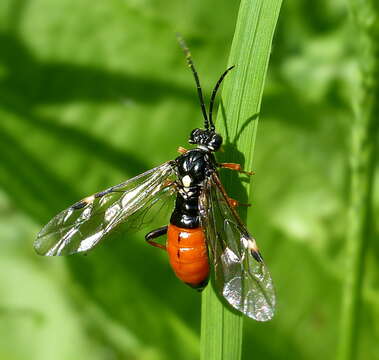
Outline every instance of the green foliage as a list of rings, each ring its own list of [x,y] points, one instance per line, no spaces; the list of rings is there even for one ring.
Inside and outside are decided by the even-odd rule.
[[[355,360],[358,349],[356,345],[360,335],[359,329],[361,310],[363,281],[365,274],[365,268],[364,263],[368,252],[369,240],[372,234],[372,205],[374,176],[376,160],[379,124],[377,117],[379,106],[378,96],[379,92],[379,48],[378,44],[379,28],[379,7],[376,1],[368,1],[364,3],[355,0],[351,0],[350,5],[354,28],[358,34],[356,48],[359,67],[359,78],[352,102],[354,109],[354,119],[352,127],[352,141],[350,161],[351,165],[351,194],[349,208],[349,223],[347,228],[346,263],[346,276],[344,282],[339,349],[338,355],[340,360]]]
[[[221,112],[219,112],[217,128],[225,138],[224,152],[219,158],[226,162],[236,162],[242,164],[245,169],[251,169],[253,165],[253,154],[260,108],[264,84],[274,31],[277,21],[282,0],[260,1],[253,2],[242,0],[240,7],[235,31],[228,63],[228,67],[234,65],[233,74],[225,81],[222,96]],[[232,359],[240,359],[241,355],[243,328],[243,316],[230,309],[231,308],[219,300],[210,285],[203,294],[201,337],[201,359],[207,360]],[[245,186],[241,189],[241,179],[230,171],[223,174],[223,182],[227,187],[229,193],[235,193],[241,201],[248,202],[250,184],[247,179]],[[240,212],[246,222],[246,212]]]
[[[40,227],[56,213],[84,196],[112,185],[176,156],[176,146],[185,145],[190,130],[201,125],[201,115],[192,78],[174,35],[176,31],[181,32],[189,44],[208,98],[215,81],[225,68],[236,21],[238,6],[237,2],[209,0],[198,2],[148,1],[92,1],[3,0],[0,5],[0,279],[1,294],[0,359],[134,359],[149,360],[172,359],[199,359],[200,296],[174,278],[164,253],[145,245],[142,233],[131,235],[121,232],[85,256],[62,258],[43,258],[33,254],[32,243]],[[347,15],[346,2],[320,0],[311,7],[307,1],[285,1],[276,31],[263,99],[252,169],[257,171],[252,183],[253,205],[248,214],[248,226],[257,239],[276,284],[278,300],[277,314],[272,322],[263,324],[244,320],[243,359],[335,359],[338,342],[342,284],[345,277],[345,242],[350,185],[350,131],[353,118],[350,103],[355,96],[358,73],[354,48],[356,34]],[[367,244],[366,271],[359,324],[361,336],[356,344],[358,359],[377,359],[379,353],[378,300],[378,241]],[[377,181],[374,187],[374,219],[379,218]],[[373,240],[378,239],[378,225],[374,223],[371,230]],[[230,195],[243,201],[238,190],[233,188]]]

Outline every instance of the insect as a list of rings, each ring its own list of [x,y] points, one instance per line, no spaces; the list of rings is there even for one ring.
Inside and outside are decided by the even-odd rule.
[[[179,148],[180,155],[176,158],[120,184],[85,198],[58,214],[40,231],[34,244],[34,248],[38,254],[47,256],[64,255],[88,251],[95,246],[107,235],[121,224],[131,228],[148,224],[169,201],[175,199],[175,205],[168,225],[151,231],[144,237],[149,244],[167,251],[170,263],[177,277],[185,283],[200,291],[207,285],[211,269],[213,267],[216,288],[219,293],[235,309],[251,318],[260,321],[270,320],[274,315],[275,295],[271,277],[257,246],[255,239],[249,235],[236,210],[237,202],[228,196],[219,178],[218,169],[225,168],[251,174],[242,170],[239,164],[229,163],[218,164],[213,153],[220,149],[223,140],[220,134],[216,133],[212,117],[214,101],[218,90],[224,78],[233,67],[229,67],[218,80],[212,93],[207,114],[199,79],[190,53],[183,39],[178,39],[185,53],[187,62],[194,76],[204,120],[204,129],[196,128],[190,134],[189,143],[197,146],[191,150]],[[167,240],[165,244],[160,243],[155,239],[167,234]]]

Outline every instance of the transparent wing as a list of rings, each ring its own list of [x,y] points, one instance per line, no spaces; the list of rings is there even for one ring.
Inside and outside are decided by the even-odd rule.
[[[140,228],[148,223],[173,199],[176,192],[175,182],[175,163],[168,162],[148,171],[125,182],[83,199],[57,215],[40,231],[34,244],[34,248],[38,254],[47,256],[64,255],[87,251],[95,246],[109,232],[122,223],[131,228]]]
[[[267,321],[273,317],[275,305],[275,292],[270,274],[260,254],[255,241],[250,235],[235,210],[229,205],[228,198],[216,172],[211,175],[201,194],[199,204],[202,227],[204,228],[215,275],[215,284],[218,291],[229,303],[233,307],[249,317],[259,321]]]

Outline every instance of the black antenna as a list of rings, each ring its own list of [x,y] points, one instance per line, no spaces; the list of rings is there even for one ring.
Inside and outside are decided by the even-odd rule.
[[[214,124],[212,120],[212,114],[214,102],[217,92],[223,80],[229,71],[233,69],[236,66],[234,65],[225,70],[225,71],[221,76],[217,82],[213,90],[210,101],[209,108],[209,118],[210,128],[213,132],[215,129],[215,128]]]
[[[198,75],[195,68],[191,55],[191,54],[183,38],[178,34],[177,33],[177,38],[179,43],[183,50],[186,57],[187,62],[194,76],[197,88],[198,95],[204,119],[204,126],[207,131],[209,128],[209,124],[203,96],[201,87]]]

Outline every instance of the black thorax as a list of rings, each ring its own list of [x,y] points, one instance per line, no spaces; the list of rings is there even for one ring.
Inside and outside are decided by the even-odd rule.
[[[199,227],[199,211],[198,207],[199,203],[199,196],[205,180],[211,171],[215,170],[215,165],[216,163],[213,154],[207,151],[198,148],[189,151],[175,159],[178,174],[178,182],[177,180],[178,191],[176,201],[175,208],[171,217],[170,223],[179,227],[186,228],[195,228]]]

